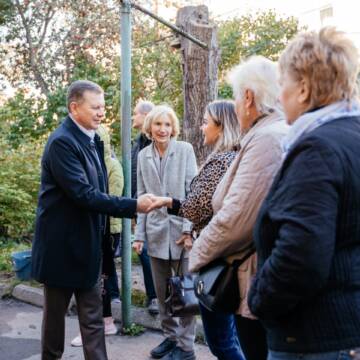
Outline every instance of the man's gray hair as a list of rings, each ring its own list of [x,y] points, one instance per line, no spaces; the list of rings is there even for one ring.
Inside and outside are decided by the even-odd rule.
[[[144,115],[146,115],[156,106],[151,102],[149,101],[139,100],[136,105],[136,107],[139,112]]]
[[[70,112],[70,104],[73,102],[78,102],[82,100],[85,91],[88,91],[96,93],[101,94],[104,92],[102,88],[97,84],[91,81],[85,80],[77,80],[70,84],[70,85],[67,92],[67,107]]]

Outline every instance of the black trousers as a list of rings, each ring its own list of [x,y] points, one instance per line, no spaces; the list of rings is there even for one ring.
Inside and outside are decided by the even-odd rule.
[[[236,318],[236,324],[240,345],[243,352],[245,356],[246,360],[266,360],[268,352],[266,337],[266,332],[264,328],[259,320],[254,320],[237,315]]]
[[[81,336],[82,336],[84,356],[86,360],[107,360],[107,356],[105,344],[104,327],[102,312],[103,309],[102,304],[100,280],[93,288],[84,290],[85,289],[57,288],[45,286],[44,291],[44,304],[42,330],[42,360],[50,360],[61,359],[64,349],[65,327],[65,316],[71,298],[74,293],[76,299]]]

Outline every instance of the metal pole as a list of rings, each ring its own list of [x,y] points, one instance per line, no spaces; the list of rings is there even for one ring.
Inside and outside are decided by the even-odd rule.
[[[131,6],[129,1],[123,0],[121,3],[121,82],[121,133],[122,159],[124,174],[124,195],[131,198],[131,15]],[[124,329],[131,325],[131,219],[122,219],[122,260],[121,264],[122,270],[121,278],[122,284],[121,288],[122,296],[122,325]]]

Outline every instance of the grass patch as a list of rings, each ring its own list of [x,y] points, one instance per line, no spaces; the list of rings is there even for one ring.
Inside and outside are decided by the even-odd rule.
[[[146,295],[143,291],[135,289],[132,289],[131,294],[132,292],[131,301],[134,306],[142,307],[146,307],[147,303],[146,305],[147,300]]]
[[[125,335],[132,336],[138,336],[145,332],[145,328],[141,325],[133,323],[130,326],[122,329],[122,333]]]

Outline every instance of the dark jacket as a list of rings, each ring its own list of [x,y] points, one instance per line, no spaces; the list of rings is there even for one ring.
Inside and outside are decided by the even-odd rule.
[[[137,197],[137,167],[138,155],[141,150],[145,147],[151,144],[151,140],[147,138],[145,134],[141,133],[134,139],[134,140],[131,151],[131,194],[133,198]]]
[[[108,215],[116,217],[134,217],[136,210],[136,201],[131,199],[117,197],[106,194],[107,186],[107,179],[106,170],[103,158],[103,144],[95,134],[95,143],[101,168],[95,154],[90,145],[90,138],[81,131],[68,116],[64,121],[51,135],[46,145],[42,160],[41,182],[36,220],[36,227],[32,253],[32,274],[35,279],[49,286],[79,288],[90,288],[95,284],[99,276],[102,253],[102,243],[104,236],[108,231]]]
[[[360,118],[339,119],[324,125],[301,137],[289,152],[260,211],[254,233],[258,256],[258,271],[249,294],[249,306],[252,312],[262,320],[267,329],[268,345],[271,350],[289,352],[325,352],[351,348],[360,346],[360,134]]]

